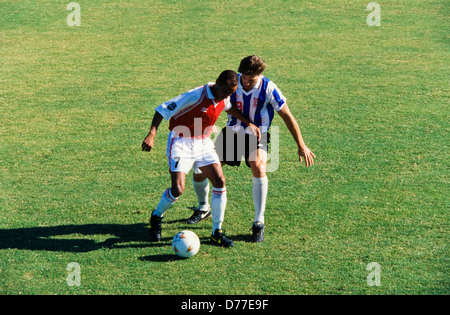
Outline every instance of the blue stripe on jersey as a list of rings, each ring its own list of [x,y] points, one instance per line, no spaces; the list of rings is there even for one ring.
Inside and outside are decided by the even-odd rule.
[[[229,114],[228,115],[228,123],[227,125],[233,126],[237,124],[237,118]],[[233,106],[236,106],[237,97],[236,96],[236,92],[234,92],[230,97],[230,101]]]
[[[267,109],[268,109],[269,119],[269,124],[268,129],[270,128],[271,124],[271,123],[273,120],[275,112],[273,107],[272,106],[268,106]]]
[[[245,117],[249,117],[250,113],[251,102],[252,98],[252,94],[248,95],[243,94],[243,104],[244,102],[243,110],[244,110],[243,114]],[[243,123],[241,123],[241,125],[244,129],[247,128],[247,125]]]
[[[230,97],[230,101],[234,106],[236,103],[236,98],[237,100],[236,92],[234,92]]]
[[[255,116],[254,123],[258,127],[262,125],[262,117],[261,113],[264,107],[264,105],[266,101],[266,96],[267,92],[266,92],[269,81],[267,78],[264,78],[261,83],[262,85],[260,91],[260,93],[258,99],[258,103],[257,108],[255,112]]]
[[[281,106],[285,103],[284,102],[281,98],[278,92],[276,91],[278,90],[274,90],[273,93],[272,93],[275,99],[279,105],[280,106]]]

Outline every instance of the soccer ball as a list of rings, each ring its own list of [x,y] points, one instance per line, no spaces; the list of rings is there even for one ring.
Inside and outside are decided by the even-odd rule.
[[[200,248],[200,241],[198,237],[195,233],[191,231],[186,230],[179,233],[173,238],[172,244],[173,252],[180,257],[185,258],[189,258],[196,255]]]

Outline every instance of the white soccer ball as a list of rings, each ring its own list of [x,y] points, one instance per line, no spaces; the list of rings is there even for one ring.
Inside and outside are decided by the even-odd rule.
[[[186,230],[179,233],[173,238],[172,244],[173,252],[180,257],[185,258],[189,258],[196,255],[200,248],[200,241],[198,237],[195,233],[191,231]]]

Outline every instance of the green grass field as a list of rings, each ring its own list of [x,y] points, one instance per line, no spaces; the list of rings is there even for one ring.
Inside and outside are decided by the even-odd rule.
[[[332,294],[449,294],[449,135],[449,2],[444,0],[381,0],[381,27],[369,27],[366,22],[368,0],[303,1],[129,0],[119,1],[77,0],[81,7],[81,27],[69,27],[66,22],[68,1],[0,0],[0,294]],[[192,227],[180,221],[192,214],[186,207],[197,204],[189,175],[184,196],[166,215],[162,244],[147,243],[146,222],[169,183],[165,151],[168,123],[162,123],[153,152],[141,153],[140,145],[148,131],[155,106],[188,90],[212,80],[224,69],[236,70],[242,57],[252,54],[262,55],[268,65],[265,75],[276,83],[288,99],[292,111],[300,123],[305,141],[317,156],[315,167],[308,169],[298,163],[296,145],[279,116],[273,123],[280,128],[280,168],[269,175],[269,195],[266,218],[266,242],[259,244],[248,242],[254,213],[250,170],[225,168],[228,190],[228,204],[225,221],[226,234],[237,243],[233,249],[220,249],[209,244],[211,220]],[[180,260],[172,253],[171,240],[178,231],[189,228],[198,234],[203,243],[199,254],[190,260]],[[381,286],[368,286],[366,266],[375,261],[381,266]],[[67,265],[73,261],[81,266],[81,286],[69,286]],[[227,120],[224,113],[217,125],[221,128]]]

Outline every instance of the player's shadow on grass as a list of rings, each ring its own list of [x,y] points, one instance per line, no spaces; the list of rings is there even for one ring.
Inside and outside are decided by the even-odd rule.
[[[9,229],[0,229],[0,250],[7,249],[20,249],[42,251],[75,252],[75,253],[95,251],[104,248],[123,248],[142,247],[165,246],[171,242],[171,238],[163,238],[161,242],[155,243],[148,242],[148,228],[147,224],[132,224],[128,225],[114,224],[89,224],[85,225],[66,225],[50,227],[40,227]],[[105,239],[100,241],[97,239]]]

